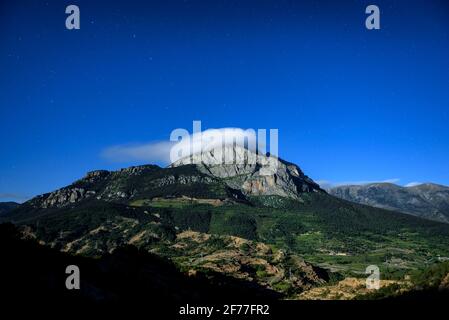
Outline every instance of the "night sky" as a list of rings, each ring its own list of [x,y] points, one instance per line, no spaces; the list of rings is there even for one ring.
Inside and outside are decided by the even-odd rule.
[[[116,161],[104,156],[104,151],[112,146],[166,141],[174,128],[185,128],[192,131],[192,120],[202,120],[203,129],[227,127],[279,129],[279,156],[297,164],[314,180],[335,183],[388,180],[403,185],[413,182],[433,182],[449,185],[449,4],[445,1],[333,1],[41,1],[0,1],[0,201],[12,200],[21,201],[68,184],[94,169],[115,169],[147,161]],[[81,30],[65,29],[65,7],[70,4],[78,5],[81,12]],[[381,30],[367,30],[365,9],[368,4],[377,4],[381,11]]]

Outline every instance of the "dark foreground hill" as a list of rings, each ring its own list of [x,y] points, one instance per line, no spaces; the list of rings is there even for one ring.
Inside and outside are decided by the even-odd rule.
[[[2,284],[2,305],[19,301],[36,303],[50,307],[61,303],[78,307],[82,304],[100,303],[110,307],[116,303],[154,305],[161,303],[199,303],[227,301],[235,298],[244,301],[269,301],[281,298],[280,294],[249,282],[218,274],[205,274],[199,273],[189,276],[179,271],[170,261],[132,246],[120,247],[111,254],[107,254],[98,259],[70,255],[38,244],[33,240],[23,240],[15,226],[8,224],[0,224],[0,280]],[[80,270],[80,290],[67,290],[65,286],[66,277],[65,270],[68,265],[77,265]]]

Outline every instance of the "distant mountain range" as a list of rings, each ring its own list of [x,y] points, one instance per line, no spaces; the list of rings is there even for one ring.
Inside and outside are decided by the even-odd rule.
[[[449,187],[441,185],[429,183],[422,184],[410,187],[404,187],[389,183],[374,183],[363,185],[349,185],[334,187],[329,190],[330,194],[346,200],[375,207],[398,211],[424,218],[442,222],[449,223]]]
[[[7,214],[7,213],[16,208],[21,204],[14,202],[0,202],[0,217]]]

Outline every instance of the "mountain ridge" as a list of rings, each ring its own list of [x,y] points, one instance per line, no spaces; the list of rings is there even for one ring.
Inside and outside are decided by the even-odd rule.
[[[413,186],[401,186],[390,183],[371,183],[364,185],[346,185],[334,187],[328,190],[329,194],[333,195],[346,200],[358,203],[391,210],[398,211],[428,219],[442,222],[449,223],[449,187],[433,183],[425,183]]]
[[[11,211],[19,206],[20,206],[20,204],[16,202],[10,201],[6,201],[8,202],[0,202],[0,216],[2,216],[6,215]]]
[[[247,201],[250,196],[278,196],[300,200],[303,193],[314,192],[325,192],[296,165],[280,159],[256,154],[244,148],[231,147],[236,157],[242,159],[246,155],[255,161],[251,164],[246,160],[242,163],[213,165],[209,163],[217,160],[213,155],[213,149],[204,154],[201,161],[197,160],[197,164],[192,164],[184,158],[164,168],[150,164],[123,168],[115,171],[101,170],[94,170],[89,172],[82,178],[65,187],[35,197],[24,204],[45,208],[66,206],[87,199],[92,199],[121,202],[134,200],[149,199],[160,197],[178,197],[185,196],[195,198],[206,198],[237,201]],[[210,159],[208,163],[203,159]]]

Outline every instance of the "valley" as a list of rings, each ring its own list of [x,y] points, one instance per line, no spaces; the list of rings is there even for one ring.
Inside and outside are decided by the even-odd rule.
[[[101,170],[88,173],[85,177],[64,188],[31,199],[0,218],[2,222],[11,222],[18,226],[22,237],[58,251],[75,256],[98,258],[109,255],[128,245],[171,261],[180,273],[193,277],[204,275],[214,277],[218,274],[257,285],[286,299],[348,298],[352,299],[368,293],[363,287],[366,266],[373,265],[380,267],[382,284],[399,286],[401,292],[410,288],[405,279],[415,271],[441,263],[449,258],[449,225],[379,208],[358,204],[337,198],[322,190],[295,165],[280,160],[278,172],[273,176],[260,175],[260,165],[211,170],[205,165],[182,165],[163,168],[152,165],[133,167],[112,172]]]

